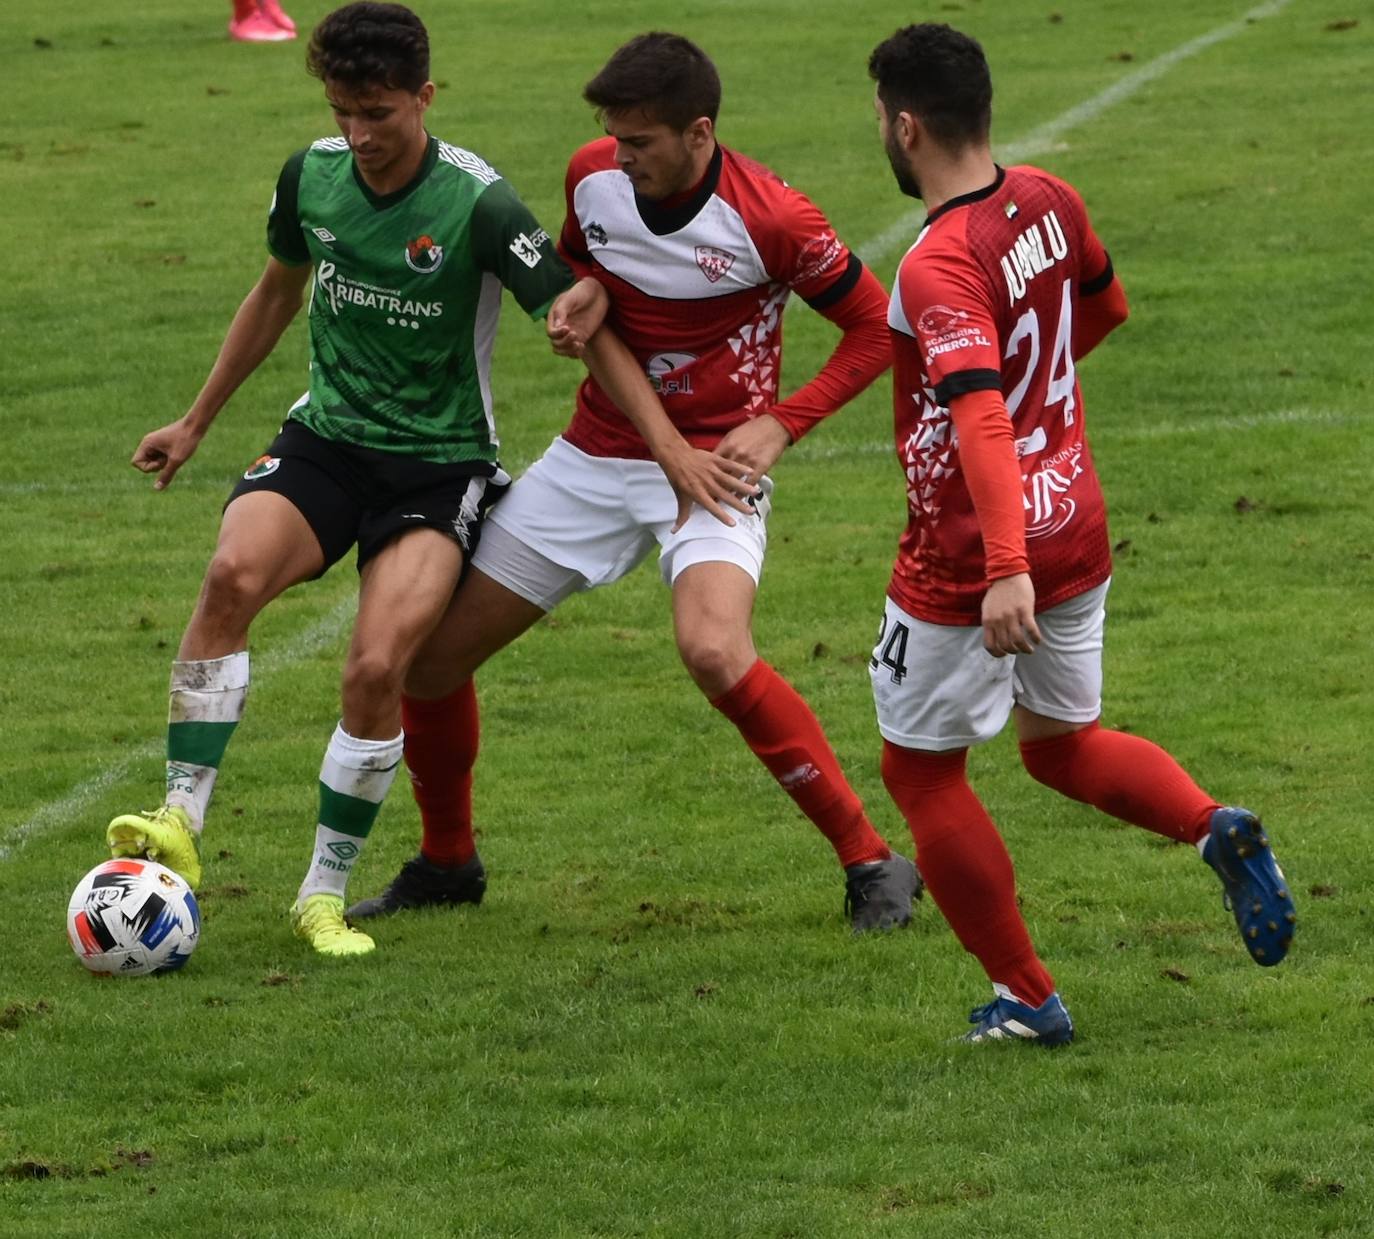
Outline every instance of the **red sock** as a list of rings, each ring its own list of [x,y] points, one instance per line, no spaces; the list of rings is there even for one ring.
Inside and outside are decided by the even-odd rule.
[[[1146,739],[1102,728],[1095,722],[1084,729],[1061,736],[1021,743],[1020,750],[1026,770],[1038,781],[1067,796],[1127,822],[1179,841],[1195,843],[1207,833],[1210,816],[1220,805],[1204,793],[1168,753]]]
[[[881,772],[886,787],[911,828],[918,866],[931,894],[962,945],[979,960],[991,981],[1005,985],[1019,1000],[1038,1007],[1055,991],[1054,981],[1037,956],[1016,902],[1014,869],[1001,837],[966,778],[966,750],[927,752],[908,749],[884,741]]]
[[[241,21],[247,17],[251,16],[257,9],[257,0],[232,0],[235,21]]]
[[[404,695],[402,699],[402,723],[404,734],[404,757],[422,822],[421,853],[434,864],[457,865],[469,861],[475,853],[472,818],[473,769],[479,746],[479,715],[474,685],[470,679],[446,698],[427,700]]]
[[[711,703],[736,725],[749,747],[833,846],[842,866],[887,859],[892,853],[866,817],[860,799],[850,787],[814,713],[796,691],[767,663],[759,658],[734,687]]]

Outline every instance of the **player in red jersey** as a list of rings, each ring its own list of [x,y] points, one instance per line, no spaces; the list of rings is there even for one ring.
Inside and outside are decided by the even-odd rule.
[[[883,780],[911,827],[923,876],[955,933],[994,983],[994,1000],[974,1011],[968,1041],[1020,1037],[1051,1045],[1071,1041],[1074,1027],[1018,911],[1012,865],[999,834],[965,777],[966,748],[994,737],[1013,716],[1025,767],[1034,778],[1068,796],[1170,838],[1194,844],[1222,881],[1246,945],[1258,964],[1276,964],[1287,952],[1295,920],[1292,902],[1258,819],[1246,810],[1221,807],[1157,745],[1099,726],[1104,605],[1111,569],[1104,503],[1087,443],[1076,363],[1128,316],[1125,295],[1076,191],[1038,168],[996,166],[989,145],[991,86],[986,60],[977,42],[941,24],[903,28],[875,49],[869,62],[880,132],[900,189],[924,200],[930,214],[900,266],[888,313],[894,351],[895,446],[907,480],[908,510],[871,670],[883,747]]]
[[[718,144],[714,130],[721,89],[712,61],[684,37],[654,32],[623,45],[584,90],[609,134],[574,153],[566,178],[567,215],[559,250],[579,275],[592,275],[609,296],[608,321],[651,376],[670,420],[647,442],[595,383],[582,384],[571,425],[512,488],[446,618],[415,663],[407,683],[405,754],[424,822],[421,850],[384,893],[349,910],[360,918],[422,904],[480,900],[484,875],[472,841],[470,788],[479,730],[471,673],[571,593],[618,580],[657,546],[662,577],[671,589],[677,649],[694,681],[832,845],[846,874],[847,900],[856,932],[907,923],[920,882],[910,861],[893,854],[871,825],[809,706],[755,650],[749,624],[764,556],[772,480],[766,474],[787,446],[871,383],[889,365],[884,289],[837,237],[819,208],[764,167]],[[782,313],[793,290],[841,329],[841,340],[820,373],[787,399],[779,399]],[[561,314],[585,314],[580,298],[568,298],[550,314],[551,334]],[[732,489],[750,497],[734,517],[725,509]],[[714,460],[737,461],[733,479],[716,477]]]

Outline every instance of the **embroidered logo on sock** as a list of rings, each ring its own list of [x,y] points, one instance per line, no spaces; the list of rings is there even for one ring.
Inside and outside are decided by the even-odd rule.
[[[821,775],[819,770],[813,763],[806,763],[778,777],[779,783],[785,788],[790,790],[803,786]]]

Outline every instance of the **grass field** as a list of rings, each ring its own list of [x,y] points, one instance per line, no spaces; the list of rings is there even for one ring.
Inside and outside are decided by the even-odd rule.
[[[1079,185],[1132,299],[1133,320],[1082,367],[1088,425],[1111,508],[1118,561],[1110,605],[1105,721],[1165,742],[1215,795],[1264,813],[1303,918],[1291,959],[1274,971],[1252,966],[1197,856],[1058,799],[1026,778],[1006,737],[972,756],[971,774],[1016,857],[1026,918],[1081,1028],[1065,1053],[951,1045],[985,982],[929,904],[908,932],[851,940],[831,854],[677,667],[664,592],[652,570],[569,604],[483,671],[478,810],[491,888],[483,907],[386,923],[375,956],[343,965],[310,956],[284,916],[309,855],[318,762],[332,725],[355,580],[348,565],[278,601],[255,628],[253,699],[229,754],[208,825],[203,944],[184,973],[145,982],[94,982],[71,957],[60,923],[70,887],[100,857],[103,823],[159,799],[166,675],[233,478],[260,452],[304,382],[304,331],[297,322],[166,494],[126,466],[139,436],[185,409],[262,262],[265,209],[282,159],[331,126],[298,44],[243,48],[225,39],[226,4],[69,2],[0,12],[7,120],[0,155],[11,274],[0,288],[0,650],[0,1234],[704,1236],[1367,1235],[1374,1233],[1374,863],[1369,842],[1372,551],[1369,153],[1374,21],[1343,0],[1280,0],[1247,14],[1242,0],[1017,4],[964,0],[925,10],[704,0],[686,10],[636,1],[427,6],[439,91],[431,128],[494,161],[551,229],[559,221],[565,155],[597,131],[578,90],[616,44],[644,28],[680,28],[714,53],[725,83],[721,136],[805,188],[887,283],[920,218],[895,191],[874,131],[865,57],[895,25],[936,15],[983,39],[997,83],[995,138]],[[854,783],[894,845],[911,845],[883,790],[865,667],[903,507],[884,380],[782,462],[756,632],[762,650],[816,706]],[[508,306],[494,377],[508,468],[523,469],[565,422],[577,374]],[[370,893],[414,850],[418,819],[395,788],[352,886]],[[834,333],[804,308],[789,316],[786,388],[815,371]],[[293,0],[303,27],[328,6]]]

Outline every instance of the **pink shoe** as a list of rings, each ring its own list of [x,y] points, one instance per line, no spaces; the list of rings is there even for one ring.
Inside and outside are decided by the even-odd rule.
[[[247,17],[229,22],[228,28],[231,38],[238,41],[251,42],[272,42],[285,41],[295,38],[294,33],[283,29],[272,22],[260,11],[255,11]]]
[[[293,38],[297,33],[297,28],[292,18],[283,11],[279,0],[259,0],[259,10],[266,18],[279,28],[288,32]]]

